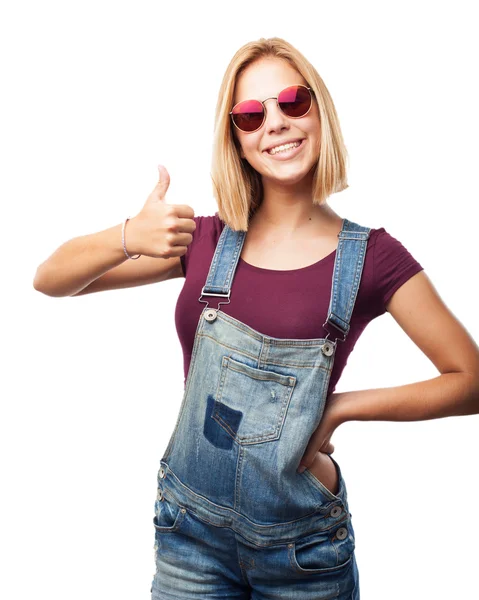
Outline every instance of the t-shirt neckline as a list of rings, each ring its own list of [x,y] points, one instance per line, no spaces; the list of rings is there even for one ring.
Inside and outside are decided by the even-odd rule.
[[[272,273],[276,274],[281,273],[289,274],[298,272],[302,272],[313,269],[321,264],[330,260],[336,255],[337,249],[335,249],[329,254],[314,263],[301,268],[293,269],[269,269],[256,266],[246,262],[240,255],[239,260],[244,267],[250,270],[265,273]]]

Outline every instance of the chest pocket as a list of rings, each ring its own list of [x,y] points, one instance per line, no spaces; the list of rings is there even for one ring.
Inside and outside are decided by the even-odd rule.
[[[286,416],[292,393],[296,384],[296,377],[265,370],[255,368],[235,360],[230,357],[223,356],[219,384],[211,416],[229,435],[241,445],[262,443],[279,439]]]

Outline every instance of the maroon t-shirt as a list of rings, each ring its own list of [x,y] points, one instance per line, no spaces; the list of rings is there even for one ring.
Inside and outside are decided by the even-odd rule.
[[[289,270],[274,270],[257,267],[246,263],[240,256],[231,287],[230,304],[220,304],[221,310],[263,334],[278,338],[303,339],[325,337],[326,332],[322,326],[327,319],[336,250],[317,262],[299,269]],[[356,342],[368,323],[386,312],[385,305],[396,290],[411,277],[423,268],[400,242],[383,229],[372,229],[369,237],[361,281],[350,323],[350,329],[345,342],[339,340],[327,395],[333,392]],[[206,305],[198,300],[206,280],[217,242],[225,223],[216,215],[193,217],[196,225],[192,240],[181,260],[185,281],[176,303],[175,322],[184,357],[184,384],[187,378],[196,329],[201,312]],[[203,297],[213,309],[224,299],[214,297]]]

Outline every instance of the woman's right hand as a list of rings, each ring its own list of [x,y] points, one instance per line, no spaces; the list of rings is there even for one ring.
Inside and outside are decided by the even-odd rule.
[[[333,461],[329,455],[321,451],[318,451],[309,468],[309,470],[332,494],[337,495],[339,490],[339,476]]]
[[[192,233],[196,228],[193,208],[184,204],[166,204],[165,197],[170,181],[169,173],[164,166],[158,165],[159,181],[147,199],[145,205],[139,213],[128,221],[125,230],[125,244],[130,255],[139,254],[156,258],[165,258],[176,257],[184,255],[193,238]]]

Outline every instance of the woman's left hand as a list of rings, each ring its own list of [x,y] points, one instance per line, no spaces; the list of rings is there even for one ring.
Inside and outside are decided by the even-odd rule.
[[[342,422],[340,417],[338,408],[340,401],[341,393],[332,393],[327,399],[325,408],[320,422],[317,428],[312,435],[301,460],[300,465],[297,469],[300,473],[311,466],[318,451],[330,454],[334,451],[334,445],[329,441],[335,430]]]

